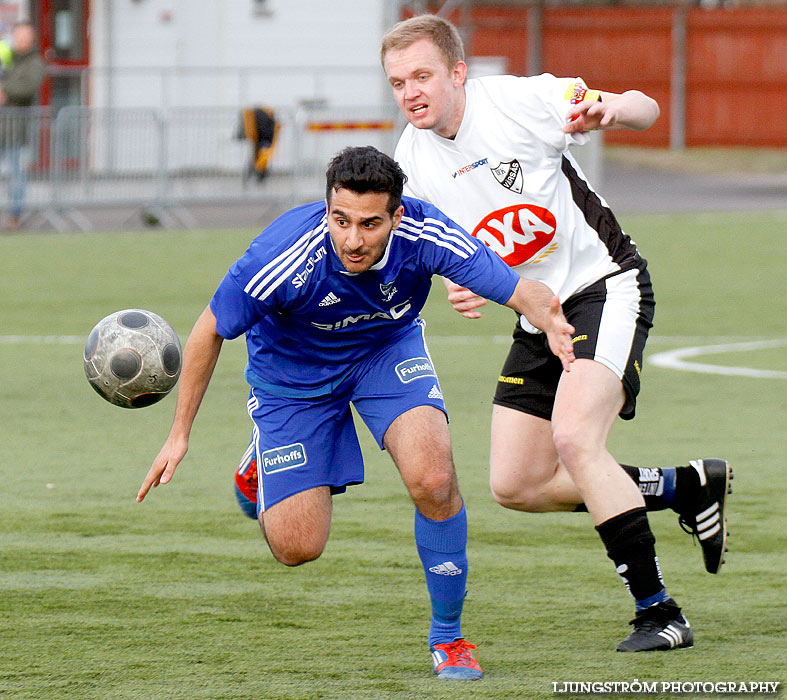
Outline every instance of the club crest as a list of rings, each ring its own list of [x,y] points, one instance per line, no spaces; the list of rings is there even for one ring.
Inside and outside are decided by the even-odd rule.
[[[390,301],[397,291],[397,289],[394,285],[394,282],[386,284],[380,284],[380,289],[386,302]]]
[[[501,185],[518,194],[521,194],[523,189],[523,182],[522,167],[515,158],[514,160],[500,163],[496,166],[491,168],[491,170],[496,179]]]

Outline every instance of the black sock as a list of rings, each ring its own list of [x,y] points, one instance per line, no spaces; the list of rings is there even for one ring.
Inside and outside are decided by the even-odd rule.
[[[645,501],[646,511],[655,511],[662,510],[672,507],[669,498],[664,498],[664,476],[661,468],[642,468],[621,464],[621,467],[637,486]],[[584,503],[576,506],[573,512],[587,512],[587,508]]]
[[[608,557],[614,562],[616,569],[637,604],[638,609],[667,598],[655,551],[655,540],[648,523],[646,509],[636,508],[608,519],[596,527],[599,534],[606,548]]]
[[[701,486],[699,475],[692,466],[660,468],[662,467],[644,468],[622,464],[621,468],[625,471],[638,487],[644,499],[646,510],[650,512],[671,509],[680,514],[691,513],[698,500]],[[574,512],[588,512],[585,504],[579,504],[574,508]]]
[[[645,506],[648,511],[656,511],[670,508],[677,511],[676,502],[678,497],[677,484],[677,474],[679,470],[688,468],[660,467],[644,468],[620,464],[621,467],[637,485],[645,501]]]

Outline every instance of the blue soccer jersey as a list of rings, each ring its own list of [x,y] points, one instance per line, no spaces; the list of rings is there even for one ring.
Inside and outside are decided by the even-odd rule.
[[[248,355],[246,377],[250,384],[274,395],[296,397],[322,396],[331,393],[362,359],[413,326],[427,299],[433,274],[440,274],[486,298],[504,304],[511,297],[519,278],[498,256],[430,204],[414,198],[403,197],[404,213],[398,228],[392,232],[383,257],[365,273],[346,273],[333,247],[327,224],[325,203],[320,201],[297,207],[277,219],[253,240],[247,251],[231,267],[210,302],[220,335],[230,340],[246,332]]]

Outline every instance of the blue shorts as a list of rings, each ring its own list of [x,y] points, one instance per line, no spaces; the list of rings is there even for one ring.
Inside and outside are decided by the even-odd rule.
[[[248,412],[253,421],[252,444],[256,453],[258,472],[258,502],[260,512],[297,493],[320,486],[330,486],[332,494],[344,492],[347,486],[362,483],[364,479],[363,460],[350,407],[351,402],[382,450],[385,431],[398,416],[415,407],[429,405],[446,412],[441,390],[423,335],[423,321],[363,360],[331,395],[304,399],[275,396],[256,388],[251,389],[248,404]]]

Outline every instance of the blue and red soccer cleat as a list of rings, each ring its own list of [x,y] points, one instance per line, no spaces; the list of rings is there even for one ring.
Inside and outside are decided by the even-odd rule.
[[[461,637],[449,643],[434,644],[431,648],[434,672],[439,679],[454,680],[476,680],[483,678],[483,673],[477,661],[473,658],[472,651],[477,647]]]
[[[253,519],[257,520],[257,491],[258,487],[257,464],[256,459],[249,459],[242,462],[235,472],[234,479],[235,494],[239,505],[244,514]]]

